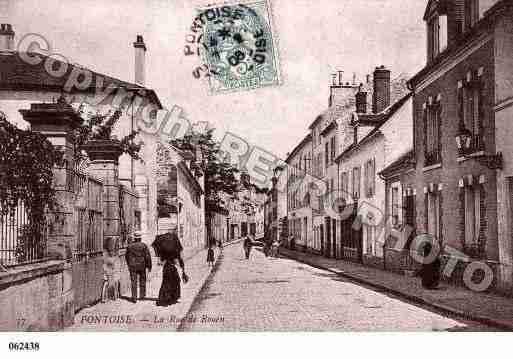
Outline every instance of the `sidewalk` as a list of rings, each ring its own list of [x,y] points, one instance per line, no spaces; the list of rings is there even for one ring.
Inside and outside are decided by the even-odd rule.
[[[185,261],[186,272],[190,279],[188,283],[182,283],[180,302],[170,307],[157,307],[155,302],[157,298],[162,279],[162,266],[157,265],[154,260],[154,266],[147,284],[147,299],[134,304],[124,297],[115,301],[100,303],[82,310],[75,315],[74,325],[64,330],[72,331],[176,331],[182,321],[187,315],[196,297],[213,269],[206,264],[207,250],[202,250]],[[223,253],[216,249],[216,267]]]
[[[467,289],[452,286],[443,282],[438,290],[426,290],[422,288],[419,278],[405,276],[345,261],[325,258],[317,255],[298,252],[284,248],[280,248],[280,254],[289,258],[294,259],[317,268],[324,269],[362,284],[370,286],[416,303],[421,304],[442,312],[463,317],[467,319],[484,323],[502,329],[513,330],[513,298],[503,297],[491,294],[474,292]]]

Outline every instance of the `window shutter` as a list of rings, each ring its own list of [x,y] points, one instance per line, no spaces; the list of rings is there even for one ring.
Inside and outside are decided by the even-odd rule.
[[[480,195],[479,212],[480,210],[479,217],[480,225],[479,230],[478,245],[480,256],[483,258],[486,254],[486,232],[487,228],[486,205],[486,193],[485,188],[482,183],[479,187]]]
[[[465,126],[464,111],[463,83],[461,80],[458,84],[457,94],[458,112],[459,126],[461,131]]]
[[[438,156],[438,161],[441,161],[442,141],[442,107],[441,102],[437,102],[436,112],[435,125],[436,130],[435,135],[437,139],[436,147],[435,148],[437,152]]]
[[[441,191],[439,191],[438,194],[438,204],[439,218],[438,225],[439,225],[438,232],[438,243],[441,244],[443,243],[443,217],[444,219],[443,210],[443,195]]]
[[[478,112],[477,110],[478,115],[477,124],[478,128],[479,150],[485,149],[484,148],[484,125],[485,115],[483,103],[484,99],[484,83],[480,77],[479,77],[477,101],[478,103]]]
[[[424,140],[424,154],[425,160],[428,156],[428,126],[427,122],[428,118],[427,113],[427,106],[425,106],[423,110],[423,114]]]
[[[425,232],[429,233],[429,200],[428,193],[426,192],[424,197],[425,221]]]
[[[369,197],[368,184],[368,160],[364,165],[364,188],[365,196],[368,197]]]
[[[372,162],[371,180],[371,195],[375,195],[376,175],[376,163],[375,158],[373,158],[371,164]]]

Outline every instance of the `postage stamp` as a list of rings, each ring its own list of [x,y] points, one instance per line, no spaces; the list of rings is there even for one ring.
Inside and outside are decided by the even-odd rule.
[[[249,2],[242,2],[235,4],[216,6],[211,6],[201,9],[197,18],[202,24],[203,30],[200,47],[200,57],[210,72],[208,79],[211,93],[218,93],[257,88],[276,85],[280,84],[280,73],[275,40],[273,36],[270,6],[269,2],[264,0]]]

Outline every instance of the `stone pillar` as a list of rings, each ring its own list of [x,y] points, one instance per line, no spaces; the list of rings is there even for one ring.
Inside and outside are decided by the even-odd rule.
[[[74,168],[74,149],[70,134],[73,129],[79,126],[81,119],[71,106],[63,102],[49,104],[31,104],[30,110],[19,110],[24,119],[31,124],[32,131],[42,133],[58,149],[63,152],[64,166],[54,168],[54,181],[57,205],[51,214],[51,218],[47,243],[47,249],[49,257],[55,259],[69,259],[72,255],[72,249],[75,239],[74,218],[74,199],[71,177],[73,173],[68,170]]]
[[[122,152],[119,141],[111,140],[96,140],[88,143],[84,148],[91,162],[87,171],[99,179],[103,182],[103,223],[104,221],[103,234],[104,239],[103,243],[104,249],[112,251],[111,255],[116,255],[119,248],[121,230],[120,226],[119,205],[119,193],[120,189],[119,182],[119,158]]]
[[[31,104],[30,110],[19,110],[24,119],[31,124],[32,131],[42,133],[57,148],[63,152],[64,166],[54,168],[53,175],[54,185],[57,204],[51,213],[49,227],[49,232],[47,240],[47,254],[51,259],[67,260],[63,268],[61,285],[50,294],[53,305],[49,314],[50,321],[49,325],[51,329],[66,327],[73,323],[74,313],[74,295],[72,279],[72,251],[76,238],[74,222],[74,196],[72,184],[72,172],[67,169],[74,168],[74,147],[70,134],[72,130],[80,125],[82,120],[72,107],[62,101],[52,104]]]

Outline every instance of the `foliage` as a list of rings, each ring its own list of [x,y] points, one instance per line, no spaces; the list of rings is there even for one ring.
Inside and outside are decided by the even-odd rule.
[[[213,133],[214,129],[210,129],[201,133],[190,132],[181,138],[174,139],[170,143],[175,147],[183,151],[192,153],[195,157],[196,166],[200,168],[205,181],[205,205],[207,212],[212,211],[222,206],[222,199],[219,193],[224,193],[228,195],[233,195],[237,193],[239,186],[239,182],[236,175],[239,171],[227,161],[221,159],[220,153],[220,144],[213,139]]]
[[[75,162],[78,164],[84,162],[88,156],[84,153],[83,148],[88,142],[96,140],[113,140],[118,139],[112,133],[116,124],[121,117],[122,113],[120,110],[110,111],[106,113],[94,112],[88,112],[86,116],[83,106],[79,107],[78,112],[83,120],[82,124],[72,132],[72,140],[74,144]],[[136,144],[134,140],[138,134],[138,131],[132,131],[129,135],[125,136],[120,141],[122,152],[128,154],[134,159],[142,161],[139,155],[142,145],[142,141]]]
[[[62,164],[62,153],[56,149],[43,135],[27,130],[22,130],[11,124],[1,115],[0,120],[0,215],[13,215],[18,205],[24,203],[30,225],[23,229],[22,237],[28,240],[39,234],[45,220],[45,211],[55,206],[55,194],[52,184],[54,166]]]

